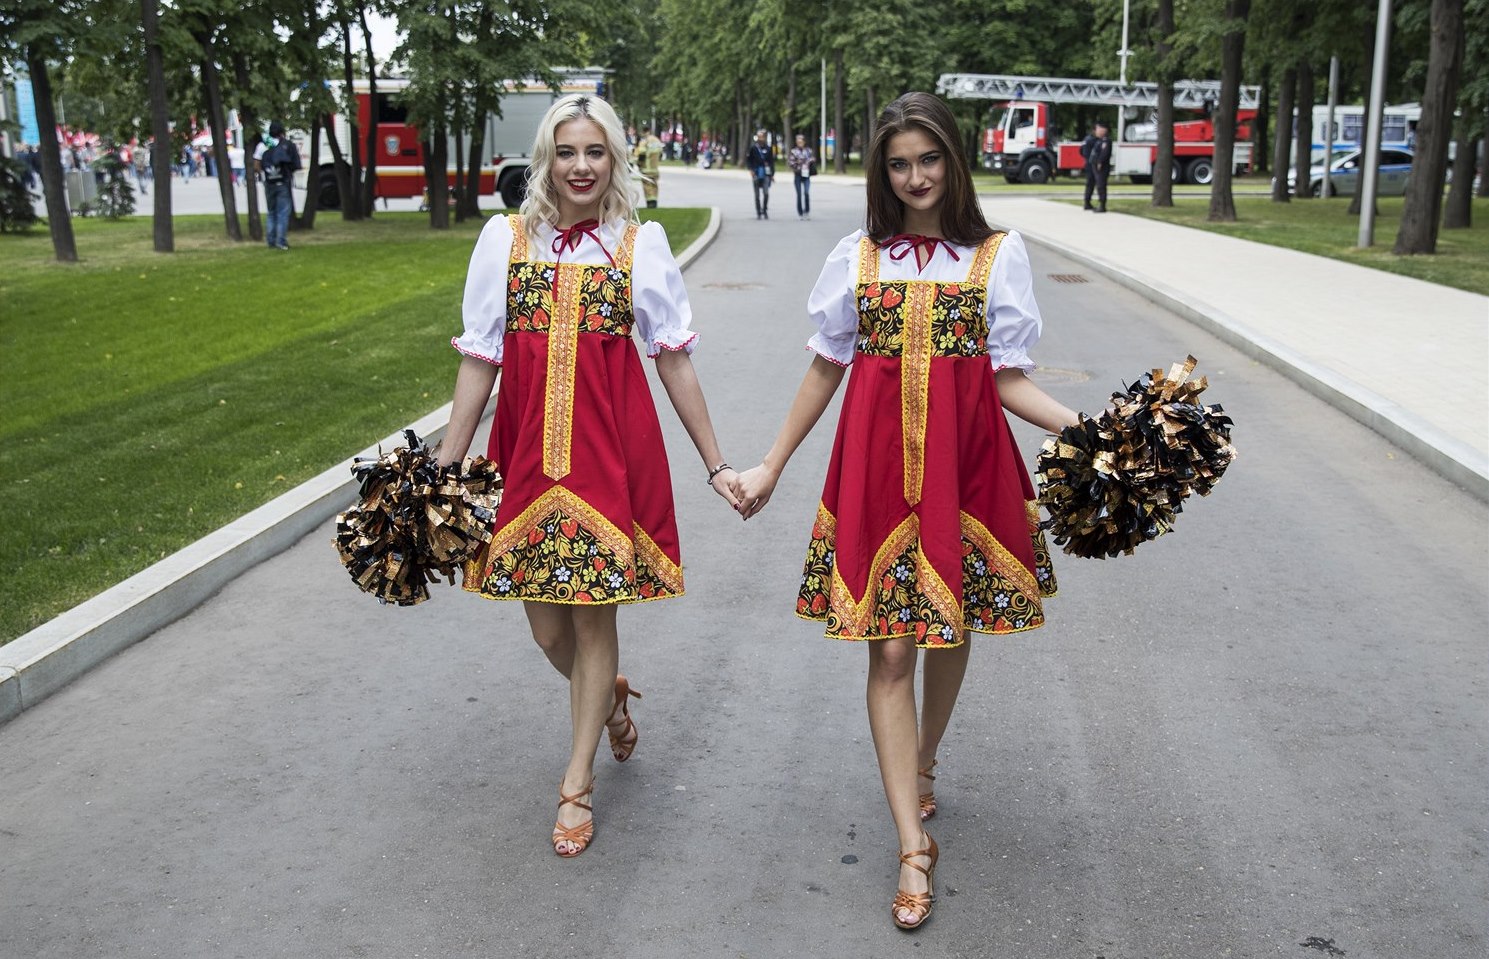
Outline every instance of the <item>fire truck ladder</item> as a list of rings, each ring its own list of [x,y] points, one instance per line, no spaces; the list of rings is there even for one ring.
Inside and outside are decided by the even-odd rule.
[[[1157,107],[1157,83],[1131,83],[1124,85],[1115,80],[1102,80],[973,74],[944,74],[938,79],[937,90],[944,96],[955,99],[1027,100],[1058,103]],[[1174,107],[1184,109],[1201,109],[1219,102],[1220,81],[1181,80],[1174,82]],[[1239,108],[1258,109],[1260,100],[1260,87],[1243,85],[1240,89]]]

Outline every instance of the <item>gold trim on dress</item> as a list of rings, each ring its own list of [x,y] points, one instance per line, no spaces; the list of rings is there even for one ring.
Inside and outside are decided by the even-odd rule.
[[[978,520],[965,512],[960,513],[961,535],[981,552],[997,573],[1007,579],[1010,585],[1037,603],[1041,592],[1035,572],[1024,565]]]
[[[965,283],[969,285],[977,285],[986,287],[990,278],[991,267],[1006,232],[995,232],[980,244],[969,269]]]
[[[626,271],[629,275],[632,269],[635,239],[639,230],[639,225],[632,223],[627,225],[623,233],[621,243],[614,259],[614,266],[618,269]]]
[[[477,581],[482,583],[490,571],[492,557],[499,556],[515,548],[524,541],[538,520],[556,511],[577,517],[593,535],[625,565],[634,566],[640,562],[646,564],[669,589],[682,593],[682,568],[667,556],[644,529],[633,523],[632,535],[628,536],[606,517],[576,494],[561,485],[555,485],[536,498],[523,512],[496,531],[484,551],[486,558]]]
[[[632,522],[636,553],[637,566],[645,565],[670,592],[681,595],[684,591],[681,567],[672,561],[641,526]]]
[[[882,542],[869,568],[863,597],[855,597],[841,576],[838,564],[833,562],[829,601],[829,609],[837,615],[842,625],[840,632],[866,637],[871,636],[875,607],[879,598],[878,584],[903,553],[915,547],[915,585],[959,637],[964,628],[964,617],[961,605],[934,567],[919,553],[919,514],[911,513]]]
[[[524,219],[521,214],[509,214],[508,218],[513,237],[512,249],[509,262],[528,261],[528,238],[526,233]]]
[[[934,283],[909,282],[905,295],[901,363],[901,395],[903,442],[903,494],[908,505],[915,508],[921,500],[924,468],[930,370],[934,348],[932,340],[932,310],[938,293]]]
[[[878,281],[879,267],[879,256],[880,248],[869,236],[863,236],[860,242],[858,270],[859,284],[872,283]]]
[[[594,268],[586,265],[561,263],[556,264],[548,335],[543,454],[543,474],[554,480],[560,480],[570,472],[576,364],[579,332],[584,306],[580,292],[584,272]]]

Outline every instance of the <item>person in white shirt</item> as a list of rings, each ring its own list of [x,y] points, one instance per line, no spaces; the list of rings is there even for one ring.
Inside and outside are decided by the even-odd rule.
[[[612,107],[596,97],[572,94],[556,101],[540,123],[526,198],[518,215],[494,218],[484,227],[471,259],[463,306],[464,332],[451,342],[462,355],[449,427],[438,456],[443,466],[463,458],[500,372],[500,387],[488,452],[506,481],[490,544],[465,570],[464,588],[491,599],[522,600],[534,640],[568,682],[573,744],[559,788],[560,804],[551,843],[560,857],[578,856],[593,840],[594,756],[602,727],[617,762],[629,758],[639,739],[627,702],[638,695],[618,672],[617,606],[682,595],[683,578],[666,451],[633,334],[638,334],[705,467],[707,482],[733,506],[732,470],[723,460],[690,356],[698,341],[683,280],[660,223],[640,224],[624,131]]]
[[[907,93],[890,104],[879,117],[866,159],[867,227],[844,238],[828,257],[806,307],[818,330],[807,345],[816,354],[774,444],[761,464],[739,476],[733,487],[746,520],[766,505],[787,462],[825,410],[851,365],[827,478],[810,541],[796,613],[824,623],[830,638],[868,641],[868,715],[885,791],[899,837],[901,870],[891,918],[899,928],[916,929],[929,918],[938,848],[922,826],[939,808],[931,785],[937,752],[960,690],[972,633],[1004,634],[1043,625],[1042,599],[1056,588],[1029,481],[1004,410],[1053,432],[1078,421],[1077,414],[1051,398],[1024,376],[1041,329],[1028,258],[1019,235],[991,230],[978,205],[952,113],[930,93]],[[918,716],[914,685],[918,650],[927,649],[922,706]]]

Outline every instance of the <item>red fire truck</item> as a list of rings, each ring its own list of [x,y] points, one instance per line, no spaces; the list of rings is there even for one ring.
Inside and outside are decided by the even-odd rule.
[[[1157,105],[1157,84],[1105,80],[961,74],[945,74],[939,79],[938,91],[950,98],[994,100],[1002,111],[984,132],[982,149],[985,168],[1002,174],[1011,183],[1045,183],[1055,174],[1080,175],[1085,167],[1078,140],[1062,141],[1051,107],[1057,104],[1119,107],[1119,118],[1113,146],[1113,174],[1130,176],[1134,182],[1150,183],[1157,154],[1157,129],[1151,112]],[[1209,115],[1219,96],[1219,82],[1186,80],[1174,82],[1174,108],[1199,117],[1175,122],[1173,180],[1207,185],[1214,176],[1214,130]],[[1250,121],[1255,117],[1259,100],[1258,87],[1242,87],[1233,161],[1238,172],[1251,168]],[[1146,114],[1146,122],[1126,123]]]
[[[600,69],[560,70],[561,86],[557,92],[536,80],[508,81],[500,103],[501,115],[492,114],[484,118],[484,148],[478,182],[480,195],[488,196],[499,193],[505,206],[517,207],[525,193],[525,177],[539,120],[557,96],[576,92],[599,94],[604,91],[605,75]],[[407,79],[381,78],[377,80],[376,196],[382,198],[408,198],[426,195],[425,158],[420,131],[409,122],[406,108],[400,103],[400,93],[409,86]],[[307,181],[312,177],[320,190],[319,203],[322,208],[338,208],[341,202],[332,153],[321,128],[320,169],[306,172]],[[373,115],[369,83],[355,80],[353,88],[358,107],[356,119],[360,151],[365,149],[366,134]],[[351,129],[345,116],[336,114],[333,125],[338,144],[344,155],[350,155]],[[448,178],[453,188],[456,171],[456,147],[454,135],[450,136]],[[472,132],[466,131],[462,142],[468,148]],[[302,157],[309,158],[307,144],[300,144]]]

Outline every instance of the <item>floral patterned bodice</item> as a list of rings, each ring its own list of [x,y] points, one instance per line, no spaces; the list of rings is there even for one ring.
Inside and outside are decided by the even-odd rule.
[[[881,281],[878,277],[879,247],[866,237],[861,241],[859,275],[856,289],[859,319],[857,352],[867,356],[903,357],[908,349],[914,352],[928,348],[928,356],[983,356],[987,354],[986,286],[984,282],[1004,233],[996,233],[980,246],[964,280],[957,282],[922,280]]]

